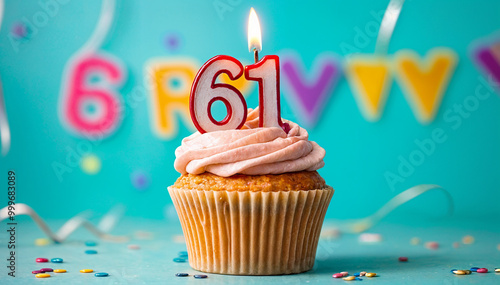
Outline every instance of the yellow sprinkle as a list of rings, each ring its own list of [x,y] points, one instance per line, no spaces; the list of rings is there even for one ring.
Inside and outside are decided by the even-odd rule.
[[[57,273],[64,273],[68,272],[64,269],[54,269],[54,271],[52,272]]]
[[[466,275],[466,272],[463,270],[456,270],[452,272],[455,274],[458,275]]]
[[[416,237],[415,237],[411,239],[410,242],[411,245],[419,245],[421,242],[420,238]]]
[[[45,246],[50,244],[52,242],[49,239],[45,238],[37,238],[39,239],[35,239],[35,245],[38,246]]]
[[[83,269],[79,271],[82,273],[91,273],[94,271],[91,269]]]
[[[366,273],[365,276],[368,277],[375,277],[376,275],[376,273]]]
[[[91,175],[95,174],[99,172],[101,168],[101,161],[96,155],[90,154],[82,157],[80,163],[81,169],[86,173]]]
[[[472,271],[470,270],[463,270],[467,276],[468,275],[472,273]]]
[[[496,268],[494,271],[497,273],[500,273],[500,268]]]
[[[474,243],[474,237],[472,236],[468,235],[466,237],[465,235],[462,239],[462,242],[465,244],[470,244]]]
[[[346,281],[351,281],[355,280],[355,276],[349,276],[342,279]]]
[[[50,274],[44,273],[40,273],[35,275],[37,279],[38,278],[46,278],[50,277]]]

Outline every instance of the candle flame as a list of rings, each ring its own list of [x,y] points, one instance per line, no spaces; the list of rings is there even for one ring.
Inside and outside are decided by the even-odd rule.
[[[249,16],[248,25],[247,36],[248,34],[248,43],[249,51],[256,49],[257,51],[261,51],[262,49],[261,30],[259,20],[254,8],[251,8]]]

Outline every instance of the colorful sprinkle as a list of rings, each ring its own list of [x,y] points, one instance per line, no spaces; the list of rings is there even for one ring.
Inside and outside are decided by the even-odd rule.
[[[408,261],[408,257],[400,257],[397,259],[401,262],[407,262]]]
[[[53,263],[63,263],[63,259],[61,258],[52,258],[51,261]]]
[[[343,280],[348,281],[352,281],[356,279],[356,277],[354,276],[350,276],[343,278]]]
[[[95,250],[86,250],[85,253],[88,254],[97,254],[97,251]]]
[[[426,248],[429,249],[435,250],[439,248],[439,243],[435,242],[436,241],[432,241],[430,242],[426,242],[425,245]]]
[[[64,269],[56,269],[52,272],[57,273],[65,273],[68,272]]]
[[[360,272],[356,273],[354,273],[353,276],[358,277],[360,276]]]
[[[127,246],[129,250],[130,249],[132,250],[136,250],[140,249],[140,246],[135,244],[131,244]]]
[[[363,279],[358,277],[355,277],[355,280],[362,281],[363,281]]]
[[[37,274],[41,273],[40,270],[35,270],[31,272],[33,273],[31,274]]]
[[[83,269],[79,271],[82,273],[91,273],[94,271],[91,269]]]
[[[474,243],[474,239],[475,240],[473,236],[469,235],[465,236],[462,239],[462,243],[465,244],[470,244]]]
[[[373,243],[380,242],[382,241],[382,237],[380,234],[372,233],[364,233],[360,235],[358,240],[361,242],[366,243]]]
[[[480,268],[475,272],[480,273],[487,273],[488,271],[488,269],[486,268]]]
[[[94,276],[97,277],[105,277],[109,276],[109,274],[105,272],[97,272],[99,273],[95,273]]]
[[[40,273],[35,275],[37,279],[38,278],[46,278],[50,277],[50,274],[46,273]]]
[[[178,257],[176,258],[174,258],[173,261],[176,262],[181,263],[182,262],[186,262],[186,259]]]
[[[348,272],[343,271],[345,272],[340,272],[340,275],[341,273],[344,277],[347,276],[348,276]]]
[[[412,237],[414,238],[410,239],[410,244],[413,245],[419,245],[421,242],[420,238],[416,237]]]
[[[38,246],[45,246],[50,244],[52,242],[49,239],[45,238],[37,238],[39,239],[35,239],[35,245]]]
[[[95,174],[99,172],[101,168],[101,160],[96,155],[92,154],[87,154],[82,157],[80,162],[80,166],[83,172],[87,174],[91,175]]]
[[[367,272],[362,271],[361,273],[360,271],[360,276],[365,276]]]
[[[469,269],[473,272],[478,272],[476,271],[480,268],[478,267],[472,267]]]
[[[133,186],[138,190],[143,191],[147,189],[149,187],[150,183],[148,175],[144,172],[139,170],[138,171],[134,171],[131,175],[131,181]]]
[[[41,274],[42,273],[49,272],[53,272],[53,269],[51,268],[43,268],[39,270]]]
[[[43,263],[48,262],[48,259],[46,258],[36,258],[36,262],[39,263]]]
[[[454,271],[458,270],[456,269],[451,269],[450,272],[453,273],[454,273]]]
[[[206,278],[209,276],[205,275],[199,275],[201,274],[197,275],[194,275],[194,278],[199,278],[197,279]]]
[[[335,278],[339,278],[344,277],[343,274],[339,273],[335,273],[337,274],[333,274],[332,277]]]
[[[495,270],[493,270],[497,273],[500,273],[500,268],[495,268]]]
[[[98,244],[96,242],[92,241],[86,241],[85,244],[87,246],[95,246]]]
[[[470,275],[472,272],[473,271],[467,270],[462,270],[464,271],[466,275]]]
[[[467,273],[465,271],[461,270],[457,270],[453,271],[454,274],[459,275],[464,275]]]
[[[187,273],[176,273],[175,276],[180,277],[186,277],[190,275]]]
[[[366,273],[365,276],[368,277],[374,277],[378,274],[374,273]]]

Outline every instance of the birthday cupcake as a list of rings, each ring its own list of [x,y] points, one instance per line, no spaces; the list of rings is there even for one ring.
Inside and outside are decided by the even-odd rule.
[[[173,186],[167,187],[179,216],[186,241],[190,265],[196,270],[213,273],[241,275],[270,275],[298,273],[310,270],[313,266],[323,219],[334,191],[316,171],[324,165],[325,150],[316,143],[308,140],[308,132],[291,121],[283,120],[285,128],[271,127],[258,127],[259,109],[249,110],[246,122],[241,129],[209,132],[202,134],[198,132],[184,139],[176,151],[175,168],[181,175]]]

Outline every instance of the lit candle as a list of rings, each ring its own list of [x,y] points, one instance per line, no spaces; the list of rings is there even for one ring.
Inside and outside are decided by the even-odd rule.
[[[190,99],[190,112],[194,124],[200,133],[234,129],[240,129],[245,123],[247,116],[247,105],[240,91],[228,84],[216,83],[217,77],[222,73],[226,73],[231,80],[235,80],[241,77],[244,72],[246,80],[257,81],[259,85],[259,127],[282,127],[280,111],[280,98],[279,57],[275,55],[267,55],[258,62],[258,53],[262,48],[260,25],[256,14],[252,7],[250,14],[248,28],[248,40],[249,50],[254,52],[255,63],[244,68],[242,64],[234,58],[226,55],[218,55],[206,62],[199,71],[193,83]],[[227,113],[226,117],[220,121],[215,120],[211,112],[211,107],[216,100],[224,103]]]
[[[269,55],[262,58],[262,60],[258,61],[258,52],[262,50],[262,45],[260,24],[255,10],[251,7],[248,24],[248,40],[249,50],[254,52],[255,64],[250,65],[245,67],[245,78],[248,80],[257,81],[259,85],[259,127],[282,127],[280,111],[280,88],[279,57],[276,55]]]

